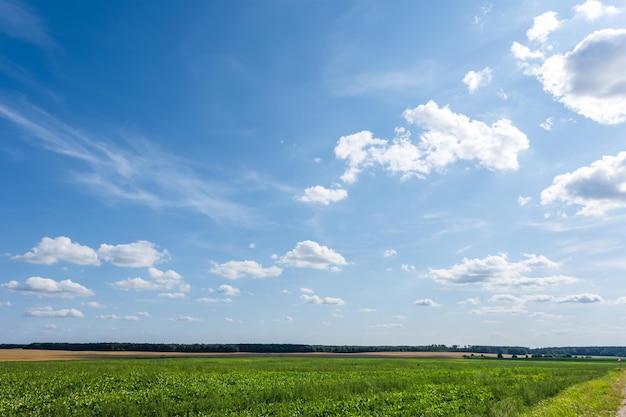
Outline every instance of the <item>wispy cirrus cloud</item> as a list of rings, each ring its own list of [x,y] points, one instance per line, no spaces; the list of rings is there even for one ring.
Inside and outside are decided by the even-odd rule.
[[[10,37],[22,40],[36,45],[45,48],[56,46],[54,42],[48,33],[38,14],[22,1],[14,0],[0,0],[0,31]]]
[[[126,146],[117,145],[110,141],[96,139],[93,134],[64,122],[43,110],[24,102],[19,107],[0,101],[0,118],[27,137],[33,145],[66,157],[77,162],[69,173],[75,183],[105,199],[144,205],[154,209],[185,209],[197,212],[216,220],[227,220],[249,223],[253,216],[249,209],[231,201],[227,196],[233,189],[221,183],[204,179],[190,168],[193,164],[186,160],[161,150],[144,138],[135,136],[130,141],[123,138],[119,143]]]

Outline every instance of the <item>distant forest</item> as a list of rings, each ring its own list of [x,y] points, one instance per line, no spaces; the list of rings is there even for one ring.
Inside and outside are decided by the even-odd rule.
[[[0,344],[0,349],[12,349],[16,348],[31,349],[81,351],[124,351],[147,352],[177,352],[200,353],[235,353],[239,352],[256,353],[363,353],[386,352],[464,352],[478,354],[495,354],[525,356],[536,358],[547,357],[572,357],[603,356],[626,357],[626,346],[553,347],[535,348],[512,346],[453,345],[449,346],[436,344],[420,346],[376,346],[322,345],[284,344],[164,344],[142,343],[32,343],[28,344]]]

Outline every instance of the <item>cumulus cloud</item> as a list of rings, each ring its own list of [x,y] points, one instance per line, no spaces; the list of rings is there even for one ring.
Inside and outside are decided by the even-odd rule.
[[[560,303],[581,303],[585,304],[594,303],[600,303],[604,302],[603,298],[597,294],[593,294],[585,293],[587,294],[568,295],[570,296],[559,297],[555,298],[555,302]]]
[[[437,282],[444,284],[469,285],[473,284],[480,285],[488,289],[494,289],[503,287],[532,288],[542,287],[550,285],[567,284],[579,281],[575,278],[559,275],[532,277],[526,275],[539,269],[559,267],[557,263],[550,260],[543,255],[525,254],[523,260],[516,262],[510,262],[506,254],[498,254],[481,258],[470,259],[464,258],[462,262],[448,269],[429,269],[427,276]]]
[[[479,88],[490,84],[492,79],[492,70],[488,67],[487,67],[477,72],[475,71],[470,71],[465,75],[463,79],[463,83],[467,85],[470,94],[474,94]]]
[[[540,127],[545,130],[549,132],[552,128],[553,123],[553,119],[552,117],[548,117],[544,122],[540,123]]]
[[[533,18],[533,26],[526,32],[527,38],[531,41],[538,41],[542,43],[545,43],[549,34],[559,28],[564,21],[558,19],[558,13],[551,11],[549,11]]]
[[[189,284],[185,283],[181,275],[172,270],[162,271],[152,267],[148,269],[148,273],[151,279],[146,279],[139,277],[132,278],[125,280],[113,282],[113,286],[119,289],[128,290],[132,289],[139,291],[147,290],[152,291],[166,291],[176,289],[180,292],[188,292],[190,288]]]
[[[217,291],[220,293],[231,296],[237,296],[240,294],[240,290],[229,285],[220,285],[220,286]]]
[[[518,199],[517,201],[519,206],[524,206],[530,203],[532,199],[531,197],[524,197],[520,195],[519,197],[518,195]]]
[[[419,299],[415,301],[412,304],[419,307],[437,307],[441,305],[435,302],[431,299]]]
[[[136,321],[140,321],[139,317],[133,315],[119,316],[115,314],[111,314],[107,315],[100,315],[96,316],[97,319],[106,320],[117,320]]]
[[[510,294],[496,294],[490,298],[490,302],[505,302],[522,305],[529,302],[542,303],[554,303],[558,304],[571,303],[588,303],[605,302],[601,296],[594,294],[584,293],[586,294],[578,294],[562,296],[555,296],[543,294],[536,294],[517,296]]]
[[[528,47],[517,42],[514,42],[511,47],[511,51],[515,58],[524,61],[524,62],[531,59],[544,59],[544,52],[537,50],[532,50]]]
[[[96,301],[92,301],[90,302],[82,303],[82,305],[92,308],[102,309],[106,307],[105,305],[100,303]]]
[[[298,198],[298,200],[303,202],[310,203],[319,203],[326,206],[332,203],[340,201],[346,199],[348,195],[347,191],[339,188],[335,189],[329,189],[319,185],[311,187],[304,189],[304,195]]]
[[[344,305],[347,303],[343,299],[335,297],[320,297],[316,295],[312,295],[302,294],[299,299],[305,304],[331,305],[338,306]]]
[[[282,269],[276,266],[265,268],[260,264],[254,261],[248,260],[243,261],[231,261],[221,264],[213,262],[213,265],[210,272],[228,279],[234,280],[248,276],[258,278],[276,277],[281,275]]]
[[[168,250],[158,251],[155,244],[147,241],[140,240],[136,242],[128,244],[113,245],[103,244],[99,248],[98,253],[102,259],[116,266],[129,267],[151,267],[169,256]]]
[[[528,311],[522,307],[518,306],[514,306],[512,307],[483,307],[471,310],[469,313],[478,315],[495,314],[499,315],[502,314],[524,314]]]
[[[606,6],[602,4],[599,0],[587,0],[585,3],[576,5],[574,8],[577,16],[581,16],[588,20],[594,20],[604,16],[610,16],[618,14],[623,11],[614,6]]]
[[[310,240],[305,241],[298,242],[295,248],[287,253],[279,259],[279,263],[286,266],[298,268],[310,268],[323,270],[325,269],[334,270],[338,270],[340,266],[349,264],[344,257],[332,249]]]
[[[84,316],[82,312],[76,309],[63,309],[55,310],[51,307],[47,307],[39,308],[33,308],[26,310],[25,315],[30,317],[53,318],[83,318]]]
[[[397,255],[397,251],[393,249],[388,249],[383,252],[383,257],[388,258],[388,257],[392,257]]]
[[[616,124],[626,121],[626,57],[626,29],[603,29],[590,34],[572,50],[563,55],[557,54],[550,57],[534,73],[542,83],[545,91],[549,92],[560,102],[577,113],[602,124]]]
[[[162,293],[158,294],[159,297],[171,299],[180,299],[185,298],[186,294],[182,292],[169,292],[167,293]]]
[[[600,216],[609,211],[626,207],[626,151],[614,156],[605,156],[600,160],[593,162],[590,166],[582,167],[573,172],[560,175],[554,178],[552,185],[541,192],[541,203],[545,205],[560,202],[570,205],[583,206],[577,214],[593,216]]]
[[[178,321],[183,321],[196,322],[201,321],[200,319],[192,316],[182,315],[173,319],[173,320]]]
[[[197,302],[204,303],[231,303],[232,301],[232,299],[228,298],[222,298],[224,299],[216,298],[210,298],[204,297],[196,300]]]
[[[39,277],[30,277],[22,284],[14,280],[4,284],[0,284],[0,288],[29,295],[35,295],[41,297],[71,299],[81,297],[88,297],[94,295],[93,291],[83,286],[68,279],[60,281],[56,281],[52,279]]]
[[[43,264],[50,265],[62,261],[68,262],[81,265],[99,265],[98,255],[95,250],[87,246],[83,246],[75,242],[72,242],[70,238],[64,236],[60,236],[55,238],[43,237],[38,245],[28,252],[22,255],[13,256],[12,259],[36,264]]]
[[[460,160],[477,160],[480,165],[491,170],[518,170],[518,154],[529,147],[528,138],[507,119],[499,119],[491,125],[470,118],[461,114],[453,113],[448,106],[441,108],[433,100],[415,108],[406,110],[403,115],[407,122],[415,125],[424,130],[417,145],[411,141],[409,132],[403,128],[397,128],[395,137],[391,143],[386,140],[374,138],[372,132],[364,131],[341,137],[335,148],[335,155],[340,159],[345,160],[348,166],[341,178],[346,183],[355,183],[360,172],[369,167],[380,166],[385,170],[394,174],[401,174],[403,180],[412,177],[423,178],[433,170],[440,170]]]

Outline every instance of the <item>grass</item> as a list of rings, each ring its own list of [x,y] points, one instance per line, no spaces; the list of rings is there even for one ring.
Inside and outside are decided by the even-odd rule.
[[[481,416],[494,417],[513,416],[529,410],[534,413],[526,416],[564,416],[568,414],[545,414],[542,408],[563,397],[570,402],[583,392],[596,399],[591,392],[610,392],[620,375],[613,361],[552,361],[512,360],[316,358],[266,358],[156,359],[124,359],[85,361],[0,363],[0,416],[20,416],[231,416]],[[603,396],[596,401],[607,409],[614,406],[614,399]]]
[[[521,415],[521,417],[583,417],[614,416],[622,401],[624,388],[626,384],[626,373],[616,370],[609,373],[603,377],[572,386],[555,396],[543,401],[535,407]]]

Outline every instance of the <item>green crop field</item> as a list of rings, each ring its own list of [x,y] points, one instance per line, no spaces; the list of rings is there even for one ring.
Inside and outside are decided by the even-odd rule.
[[[534,416],[533,411],[542,407],[545,416],[554,401],[574,395],[567,393],[588,384],[590,388],[608,392],[607,404],[599,404],[592,415],[614,415],[620,401],[619,392],[609,393],[622,373],[618,364],[612,361],[573,360],[561,361],[535,360],[444,359],[330,358],[267,357],[262,358],[148,359],[125,359],[43,362],[0,362],[0,416],[307,416],[513,416],[522,413]],[[597,402],[602,402],[602,396],[593,395]],[[597,414],[601,408],[608,414]]]

